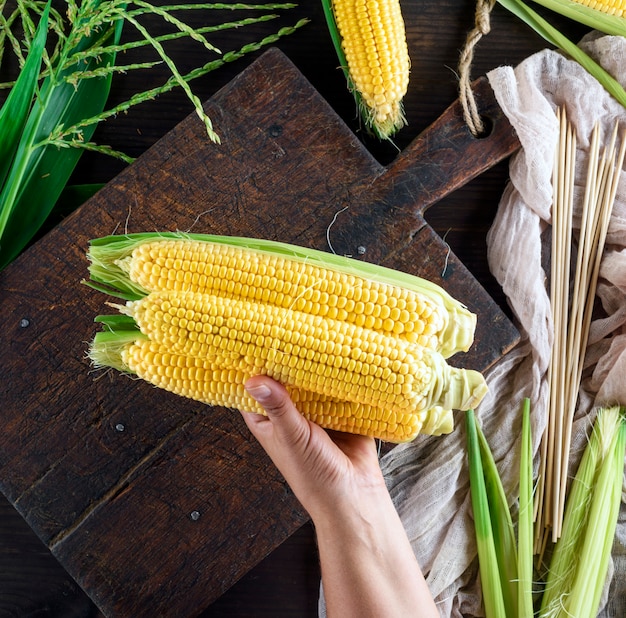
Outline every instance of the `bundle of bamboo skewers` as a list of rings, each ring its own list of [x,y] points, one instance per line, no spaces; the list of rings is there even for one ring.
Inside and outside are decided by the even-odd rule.
[[[575,204],[575,183],[577,156],[577,136],[563,108],[558,111],[560,127],[553,177],[553,193],[550,298],[553,316],[554,336],[549,371],[549,394],[548,421],[542,438],[539,475],[535,503],[535,553],[542,553],[549,536],[554,543],[561,535],[567,485],[573,424],[582,377],[585,352],[588,341],[601,260],[626,149],[626,130],[622,132],[621,145],[617,148],[618,128],[616,124],[607,146],[603,149],[601,131],[597,123],[591,135],[583,198],[580,207],[580,229],[577,241],[577,252],[573,255],[574,228],[573,221],[578,214]]]

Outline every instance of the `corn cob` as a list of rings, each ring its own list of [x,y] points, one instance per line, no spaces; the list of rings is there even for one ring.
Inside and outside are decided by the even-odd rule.
[[[626,36],[626,0],[534,0],[538,3],[560,14],[607,34],[618,36]]]
[[[399,0],[330,0],[331,10],[326,13],[332,35],[336,27],[338,34],[336,46],[341,61],[345,60],[350,82],[357,94],[367,126],[382,138],[388,138],[406,123],[403,111],[402,101],[408,87],[410,63],[404,23]]]
[[[473,341],[476,316],[441,288],[430,282],[414,277],[399,277],[397,272],[333,255],[266,241],[256,241],[251,247],[233,243],[236,239],[205,235],[185,236],[142,234],[103,239],[103,244],[96,243],[90,248],[91,278],[95,281],[110,281],[113,276],[119,284],[118,296],[128,299],[139,298],[153,291],[165,290],[209,293],[229,298],[239,298],[330,317],[399,337],[438,351],[446,358],[460,351],[467,352]]]
[[[146,245],[147,235],[136,237],[111,237],[94,241],[90,249],[92,285],[128,300],[118,316],[99,316],[105,329],[95,337],[89,354],[95,364],[133,373],[159,387],[209,404],[263,412],[243,391],[244,381],[253,375],[266,374],[284,383],[303,415],[329,429],[359,433],[397,442],[411,440],[420,432],[436,435],[453,430],[451,410],[472,407],[478,403],[487,389],[480,373],[450,367],[440,352],[400,337],[392,329],[377,331],[368,326],[311,311],[306,302],[302,310],[247,297],[224,294],[219,286],[210,289],[216,293],[170,289],[149,291],[129,281],[128,268],[134,249]],[[257,253],[263,258],[307,253],[320,271],[322,256],[286,245],[232,238],[234,245],[262,243],[263,251],[247,249],[250,262]],[[360,276],[375,271],[384,274],[382,284],[390,287],[394,277],[411,281],[416,291],[419,279],[356,262],[350,266]],[[173,263],[169,273],[183,272],[182,280],[203,263],[196,255],[185,272]],[[237,279],[236,271],[218,265],[216,279]],[[225,237],[211,237],[210,243],[196,236],[195,244],[228,243]],[[166,240],[170,245],[186,246],[184,241],[172,236]],[[436,285],[423,285],[435,297]],[[342,289],[346,290],[355,283],[349,278]],[[169,287],[157,278],[155,287]],[[329,262],[338,262],[337,256],[328,256]],[[338,269],[335,274],[349,276]]]
[[[418,412],[436,405],[457,409],[470,407],[475,398],[473,388],[484,385],[480,374],[448,366],[438,353],[345,322],[256,303],[194,293],[154,292],[138,301],[131,302],[124,310],[133,317],[142,333],[150,339],[179,354],[204,358],[228,357],[231,365],[250,374],[262,373],[286,384],[351,401],[384,406],[395,411],[411,410]]]
[[[195,357],[174,353],[167,347],[141,337],[141,333],[133,333],[132,337],[116,337],[113,343],[105,341],[113,337],[112,332],[100,332],[96,336],[92,354],[97,365],[114,367],[122,371],[132,373],[158,387],[178,395],[212,405],[264,414],[263,408],[244,390],[244,383],[251,375],[241,370],[230,367],[225,359]],[[410,412],[398,413],[379,407],[337,399],[309,391],[288,386],[287,390],[299,411],[308,419],[318,424],[338,431],[351,432],[395,442],[412,441],[421,431],[434,436],[452,431],[453,420],[449,411],[441,409],[419,414]]]

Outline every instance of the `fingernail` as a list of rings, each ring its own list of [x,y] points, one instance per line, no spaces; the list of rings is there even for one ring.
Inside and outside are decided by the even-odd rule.
[[[263,384],[250,388],[246,387],[247,392],[258,402],[262,404],[265,401],[269,398],[271,394],[271,389],[267,386]]]

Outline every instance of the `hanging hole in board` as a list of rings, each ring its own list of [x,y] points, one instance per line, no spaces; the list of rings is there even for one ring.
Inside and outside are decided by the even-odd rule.
[[[477,134],[473,136],[478,140],[485,139],[489,137],[493,134],[494,128],[494,123],[492,119],[486,116],[482,115],[480,117],[483,125],[482,130]]]

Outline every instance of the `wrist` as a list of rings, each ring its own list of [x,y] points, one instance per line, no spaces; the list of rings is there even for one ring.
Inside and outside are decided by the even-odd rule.
[[[389,531],[394,530],[393,534],[402,527],[399,517],[384,483],[378,486],[373,486],[353,492],[348,492],[335,500],[331,504],[326,504],[317,509],[312,509],[311,516],[320,545],[327,543],[336,547],[345,545],[350,551],[363,547],[369,551],[376,551],[376,544],[384,543],[383,539]]]
[[[365,479],[361,478],[356,482],[352,482],[334,491],[325,490],[318,499],[310,496],[305,505],[316,528],[321,529],[329,528],[329,531],[336,530],[338,526],[345,527],[348,523],[359,526],[366,522],[372,524],[386,512],[392,511],[395,515],[395,510],[383,478],[381,474],[374,474]]]

